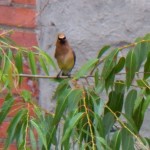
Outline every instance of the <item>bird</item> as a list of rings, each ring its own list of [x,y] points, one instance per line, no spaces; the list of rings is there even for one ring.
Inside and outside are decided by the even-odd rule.
[[[58,65],[60,69],[60,71],[57,76],[58,77],[60,77],[60,75],[65,76],[71,77],[70,76],[72,75],[70,74],[72,70],[74,67],[76,61],[76,57],[75,53],[72,48],[69,44],[69,43],[64,33],[59,33],[57,37],[56,46],[55,53],[54,55],[57,61]]]

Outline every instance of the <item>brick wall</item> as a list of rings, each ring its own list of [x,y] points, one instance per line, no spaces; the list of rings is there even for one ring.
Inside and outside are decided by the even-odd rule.
[[[36,34],[36,11],[35,7],[36,3],[36,0],[0,0],[0,31],[13,29],[14,31],[11,37],[16,43],[22,46],[28,47],[30,49],[32,46],[37,45]],[[0,150],[3,150],[3,146],[6,136],[7,138],[7,133],[6,133],[8,125],[10,120],[19,109],[23,107],[26,107],[26,105],[23,101],[19,100],[15,100],[15,103],[9,114],[5,120],[0,127]],[[14,90],[14,94],[16,94],[19,92],[23,89],[27,89],[33,92],[33,94],[36,98],[38,95],[38,88],[37,83],[35,83],[31,80],[28,78],[24,78],[23,80],[23,84],[16,90]],[[16,144],[12,144],[9,149],[10,150],[15,150],[17,149],[15,145]],[[24,66],[24,72],[29,74],[29,70],[27,66]],[[4,101],[3,97],[0,97],[0,107],[1,107]]]

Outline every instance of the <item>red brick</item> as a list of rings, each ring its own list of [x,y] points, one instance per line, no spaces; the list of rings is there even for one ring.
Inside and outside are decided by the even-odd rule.
[[[0,0],[0,5],[10,5],[11,1],[12,0]]]
[[[15,144],[11,144],[8,149],[9,150],[17,150],[17,146],[16,148]],[[4,143],[0,143],[0,150],[3,150],[4,148]]]
[[[24,4],[35,5],[36,4],[36,0],[13,0],[11,1],[15,3]]]
[[[0,126],[0,138],[6,138],[7,134],[7,129],[9,125],[9,124],[8,120],[7,122],[4,121]]]
[[[35,10],[30,9],[26,8],[15,8],[7,6],[0,6],[0,24],[5,25],[13,26],[22,27],[34,28],[36,26],[35,19],[36,14]]]
[[[38,82],[37,81],[33,81],[32,79],[25,77],[27,78],[24,77],[22,82],[20,86],[19,84],[18,87],[13,89],[13,91],[12,89],[13,94],[19,95],[23,90],[27,90],[31,92],[33,97],[37,98],[35,97],[37,97],[39,93],[38,86]]]
[[[11,36],[12,39],[18,44],[22,46],[27,47],[37,46],[38,45],[36,37],[36,33],[28,32],[23,32],[15,31]]]

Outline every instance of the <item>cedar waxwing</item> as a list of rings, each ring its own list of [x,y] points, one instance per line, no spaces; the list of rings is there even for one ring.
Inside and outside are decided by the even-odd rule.
[[[66,36],[62,33],[58,34],[58,35],[56,43],[55,56],[55,57],[57,61],[58,65],[61,70],[58,74],[57,76],[58,78],[61,73],[62,73],[62,76],[70,76],[70,73],[73,68],[75,64],[76,58],[75,54],[73,50],[70,46],[67,39],[66,40]]]

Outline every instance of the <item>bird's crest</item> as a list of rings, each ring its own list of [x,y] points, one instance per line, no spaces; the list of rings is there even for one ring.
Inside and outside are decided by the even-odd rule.
[[[65,34],[63,33],[59,33],[58,35],[58,39],[60,39],[61,40],[66,38]]]

